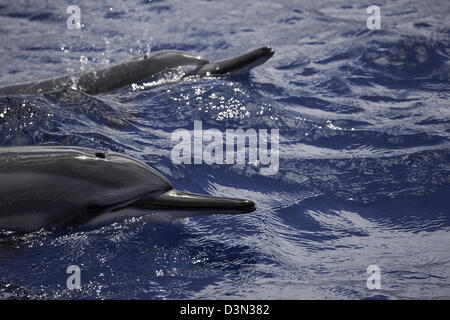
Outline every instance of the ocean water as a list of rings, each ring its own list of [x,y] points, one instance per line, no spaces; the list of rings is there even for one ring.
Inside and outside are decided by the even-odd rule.
[[[257,211],[248,215],[192,217],[172,222],[149,223],[142,219],[130,219],[93,228],[40,231],[25,235],[3,232],[0,237],[0,299],[367,299],[450,298],[450,19],[449,0],[417,1],[238,1],[170,0],[136,1],[79,1],[82,30],[66,29],[67,7],[73,1],[1,1],[0,6],[0,84],[77,71],[164,49],[185,50],[213,60],[228,58],[268,44],[277,51],[271,60],[245,75],[218,79],[208,78],[178,82],[168,73],[156,86],[150,81],[92,97],[71,89],[36,95],[0,97],[0,146],[48,145],[75,145],[125,153],[149,164],[169,178],[177,189],[199,193],[250,198],[257,203]],[[228,129],[280,129],[279,172],[265,177],[255,164],[236,165],[174,164],[171,160],[171,132],[180,128],[192,130],[195,120],[201,120],[205,128]],[[69,290],[66,284],[70,264],[81,268],[81,290]],[[381,29],[369,30],[367,7],[374,4],[380,7]],[[367,269],[371,264],[380,267],[380,289],[367,288]]]

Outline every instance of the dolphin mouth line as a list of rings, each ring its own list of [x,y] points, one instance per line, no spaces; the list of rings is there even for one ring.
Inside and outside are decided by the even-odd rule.
[[[174,189],[169,190],[158,194],[152,193],[146,196],[144,196],[130,206],[131,207],[146,210],[156,209],[167,210],[200,211],[214,211],[220,213],[249,213],[256,210],[256,206],[254,202],[246,199],[229,198],[225,198],[179,191]]]

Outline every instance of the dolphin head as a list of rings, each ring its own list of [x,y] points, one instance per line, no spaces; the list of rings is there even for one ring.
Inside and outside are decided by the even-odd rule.
[[[88,224],[95,224],[116,220],[131,214],[141,216],[162,211],[173,218],[194,215],[220,213],[243,213],[255,210],[255,204],[248,200],[240,199],[222,198],[177,191],[167,179],[153,168],[137,160],[122,154],[75,147],[20,147],[0,149],[0,229],[12,229],[29,231],[43,228],[50,228]]]
[[[264,63],[268,60],[273,56],[275,51],[270,47],[263,47],[242,55],[224,60],[210,63],[206,64],[196,71],[197,75],[202,76],[208,75],[209,76],[220,76],[240,74],[246,72],[251,69]]]
[[[180,210],[193,212],[226,213],[243,213],[250,212],[255,210],[255,205],[252,201],[243,199],[217,197],[186,192],[175,190],[167,178],[151,167],[137,160],[122,154],[90,151],[90,157],[95,156],[103,168],[103,172],[110,172],[110,184],[109,188],[114,185],[119,185],[120,192],[113,192],[112,195],[120,194],[125,208],[136,208],[144,211],[159,210]],[[126,198],[122,195],[126,189]],[[123,201],[127,199],[132,201]]]

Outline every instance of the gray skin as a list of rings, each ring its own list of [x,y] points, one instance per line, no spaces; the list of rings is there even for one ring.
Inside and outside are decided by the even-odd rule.
[[[242,199],[222,198],[188,193],[175,190],[169,181],[155,170],[141,162],[121,154],[76,147],[57,147],[33,146],[0,148],[0,229],[28,232],[43,228],[51,229],[82,225],[94,225],[122,219],[131,216],[144,216],[154,213],[163,214],[174,219],[187,216],[222,213],[231,214],[251,212],[255,210],[255,204],[251,201]]]
[[[168,69],[180,67],[186,67],[185,77],[192,76],[196,77],[209,76],[223,76],[231,74],[243,73],[267,61],[274,53],[273,49],[269,47],[265,47],[251,51],[246,54],[214,63],[203,58],[186,52],[178,51],[161,51],[151,55],[144,55],[130,60],[122,61],[108,65],[102,68],[80,73],[70,74],[0,86],[0,95],[36,94],[41,93],[69,88],[80,90],[89,94],[98,94],[114,90],[146,79],[156,75]]]

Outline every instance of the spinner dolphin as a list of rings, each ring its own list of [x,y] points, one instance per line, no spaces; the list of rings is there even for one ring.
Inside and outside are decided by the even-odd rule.
[[[255,204],[251,201],[243,199],[223,198],[189,193],[175,190],[170,182],[157,171],[141,162],[122,154],[77,147],[61,147],[33,146],[31,147],[14,147],[0,148],[0,229],[27,232],[43,228],[52,229],[73,226],[99,224],[118,220],[130,216],[140,216],[156,214],[162,214],[172,218],[219,213],[228,214],[247,213],[255,210]]]
[[[110,64],[104,67],[84,72],[63,75],[42,79],[28,81],[4,85],[0,85],[0,95],[35,94],[68,88],[76,89],[91,94],[97,94],[110,91],[145,80],[162,72],[179,67],[183,68],[184,76],[179,78],[211,76],[215,77],[241,73],[245,72],[265,62],[273,56],[274,50],[269,47],[263,47],[242,55],[217,62],[212,62],[202,57],[181,51],[170,50],[157,52],[151,55],[145,55],[131,59]]]

